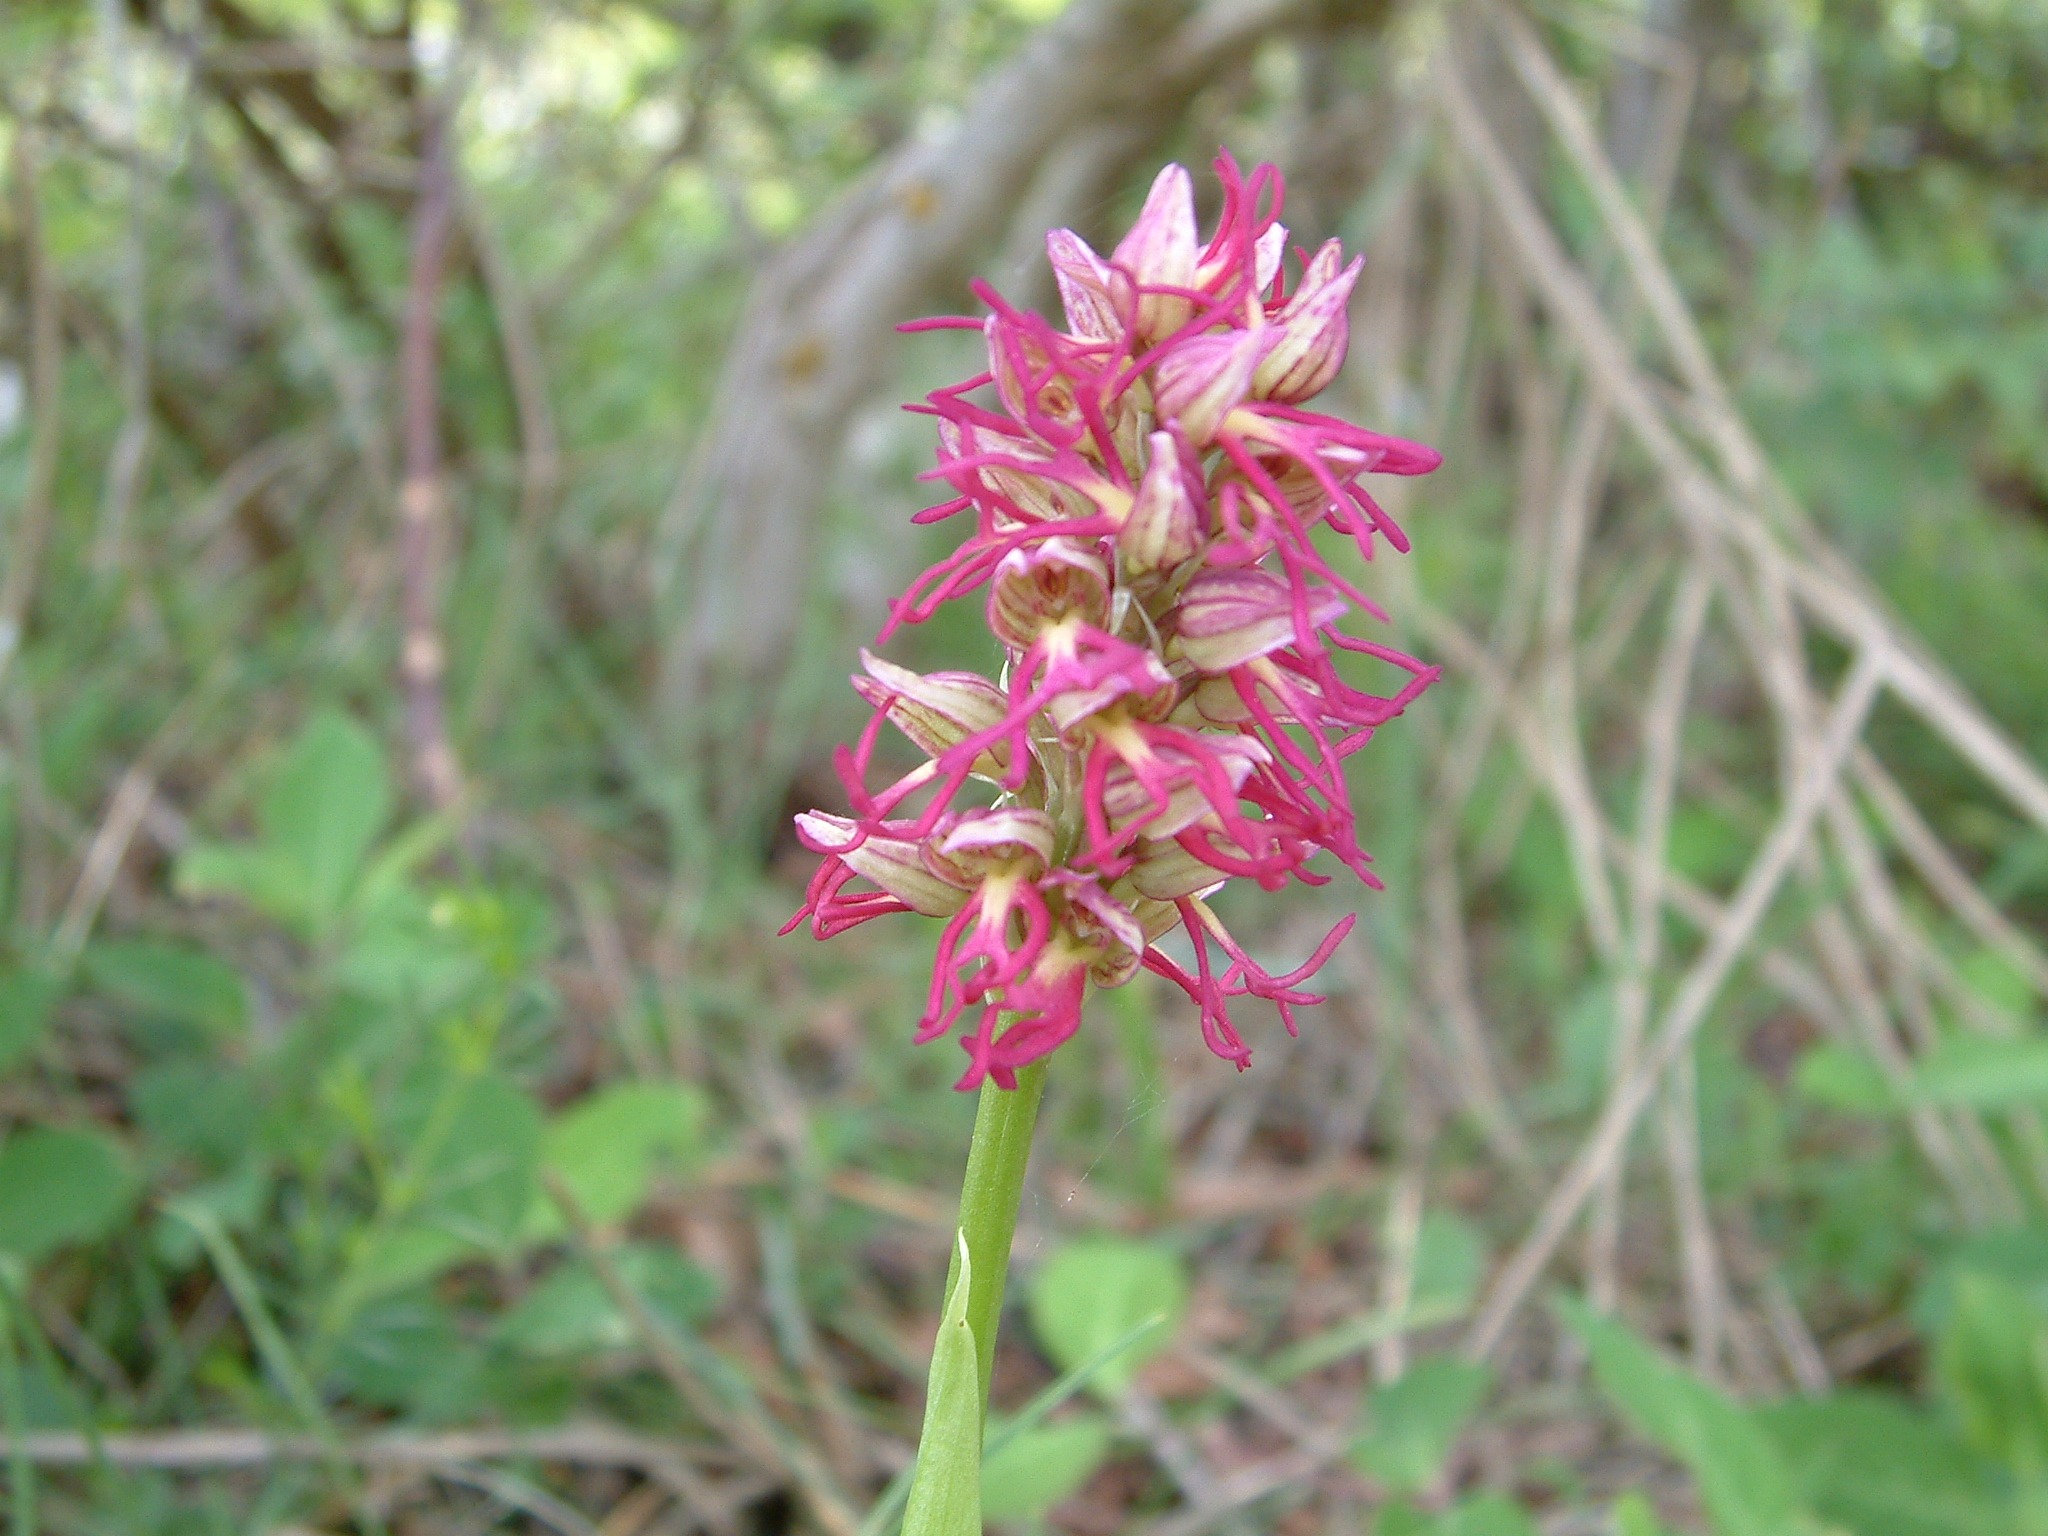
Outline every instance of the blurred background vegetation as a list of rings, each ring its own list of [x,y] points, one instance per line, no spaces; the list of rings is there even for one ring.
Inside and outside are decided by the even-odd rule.
[[[968,1119],[950,1046],[910,1047],[930,933],[773,939],[804,875],[787,814],[836,799],[826,754],[858,721],[843,675],[889,595],[935,546],[909,524],[930,439],[895,403],[977,366],[958,336],[896,337],[900,319],[969,307],[968,275],[1044,304],[1043,230],[1113,237],[1163,159],[1276,159],[1303,245],[1337,233],[1370,257],[1335,409],[1442,446],[1448,465],[1398,500],[1417,553],[1368,575],[1445,681],[1359,760],[1361,800],[1388,885],[1232,908],[1282,956],[1350,905],[1364,914],[1299,1042],[1257,1019],[1249,1075],[1209,1058],[1181,1002],[1137,986],[1103,998],[1054,1067],[997,1381],[991,1525],[1082,1532],[2029,1536],[2048,1518],[2048,451],[2048,11],[2039,0],[1204,0],[17,0],[0,15],[0,1478],[11,1532],[782,1533],[882,1536],[916,1427]],[[967,612],[900,643],[906,662],[981,662]],[[1070,1372],[1157,1310],[1169,1321],[1077,1386]]]

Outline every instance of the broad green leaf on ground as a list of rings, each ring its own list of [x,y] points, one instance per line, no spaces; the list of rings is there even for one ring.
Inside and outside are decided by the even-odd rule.
[[[266,914],[315,938],[331,933],[348,901],[370,849],[391,811],[391,794],[383,752],[362,725],[335,711],[324,711],[314,717],[283,755],[257,813],[261,838],[253,844],[197,844],[180,855],[178,888],[193,895],[230,894],[239,896]]]
[[[258,1137],[262,1110],[253,1072],[214,1061],[182,1057],[137,1072],[127,1091],[130,1106],[152,1149],[178,1157],[192,1157],[216,1169],[238,1160]]]
[[[706,1103],[697,1088],[678,1082],[628,1082],[613,1084],[566,1109],[547,1127],[542,1156],[543,1166],[563,1181],[584,1213],[593,1221],[612,1224],[630,1217],[643,1203],[656,1170],[663,1160],[686,1167],[702,1153]],[[553,1202],[542,1197],[532,1208],[527,1229],[529,1236],[546,1237],[561,1230],[561,1217]]]
[[[4,1070],[34,1051],[45,1034],[52,1011],[63,993],[60,979],[41,968],[21,966],[0,970],[0,1070]]]
[[[901,1536],[982,1536],[980,1477],[983,1419],[977,1346],[967,1315],[972,1268],[964,1234],[958,1238],[959,1263],[954,1285],[941,1318],[928,1379],[926,1406],[918,1446],[916,1469],[906,1504]]]
[[[1821,1107],[1851,1114],[1880,1115],[1892,1113],[1899,1107],[1900,1095],[1878,1066],[1865,1053],[1842,1044],[1828,1041],[1801,1054],[1792,1078],[1798,1095]]]
[[[429,1383],[448,1372],[459,1358],[474,1347],[465,1339],[450,1308],[428,1291],[412,1291],[382,1297],[360,1310],[334,1344],[331,1369],[338,1383],[365,1402],[382,1407],[400,1409],[412,1406]]]
[[[1482,1236],[1471,1222],[1453,1212],[1435,1208],[1423,1216],[1416,1242],[1412,1293],[1417,1311],[1460,1313],[1471,1305],[1485,1271],[1486,1253]]]
[[[1100,1414],[1084,1414],[1024,1430],[988,1456],[982,1468],[981,1494],[984,1518],[995,1522],[1032,1522],[1043,1518],[1050,1510],[1077,1492],[1106,1460],[1113,1442],[1112,1426]]]
[[[1047,1260],[1031,1278],[1027,1310],[1036,1338],[1056,1365],[1069,1370],[1094,1356],[1152,1316],[1165,1316],[1169,1324],[1139,1339],[1096,1373],[1090,1388],[1112,1399],[1127,1389],[1142,1365],[1168,1347],[1188,1301],[1188,1282],[1180,1256],[1162,1245],[1123,1238],[1092,1238],[1069,1243]]]
[[[508,1253],[521,1237],[525,1214],[535,1198],[543,1128],[541,1111],[530,1095],[499,1075],[486,1074],[453,1087],[451,1100],[434,1106],[410,1126],[410,1139],[396,1152],[397,1173],[383,1195],[389,1222],[354,1260],[346,1294],[349,1306],[427,1280],[480,1251]]]
[[[1561,1315],[1590,1351],[1596,1382],[1630,1425],[1692,1471],[1708,1513],[1724,1536],[1784,1536],[1810,1527],[1791,1476],[1775,1444],[1739,1406],[1686,1371],[1668,1361],[1621,1324],[1574,1300],[1559,1301]]]
[[[1940,1418],[1895,1396],[1855,1390],[1817,1399],[1801,1399],[1760,1406],[1751,1415],[1779,1448],[1807,1505],[1818,1515],[1857,1533],[1882,1532],[1886,1536],[1989,1536],[2011,1530],[2011,1502],[1998,1467],[1970,1450]]]
[[[493,1332],[503,1344],[535,1356],[568,1356],[626,1348],[635,1341],[635,1333],[588,1262],[577,1257],[558,1266],[501,1317]],[[610,1256],[622,1276],[648,1306],[677,1330],[694,1328],[715,1312],[721,1298],[718,1283],[710,1273],[667,1246],[636,1243],[619,1246]]]
[[[315,715],[289,748],[261,804],[258,816],[266,841],[304,881],[307,911],[318,927],[338,913],[392,807],[384,752],[363,726],[347,716],[328,709]]]
[[[1926,1334],[1937,1337],[1946,1326],[1954,1304],[1958,1280],[1972,1271],[2006,1281],[2024,1294],[2041,1314],[2048,1317],[2048,1228],[2031,1226],[1993,1229],[1968,1236],[1950,1249],[1927,1277],[1912,1305],[1912,1320]]]
[[[1427,1514],[1398,1499],[1384,1507],[1372,1529],[1374,1536],[1539,1536],[1535,1521],[1513,1501],[1499,1495],[1480,1495],[1439,1513]]]
[[[479,1247],[499,1247],[514,1239],[535,1195],[543,1134],[542,1112],[531,1096],[500,1075],[484,1074],[460,1086],[453,1109],[439,1122],[432,1116],[418,1134],[434,1144],[417,1148],[409,1170],[417,1182],[412,1194],[418,1219]]]
[[[1981,1271],[1967,1269],[1956,1276],[1946,1320],[1935,1342],[1934,1370],[1944,1396],[1971,1446],[2021,1475],[2037,1478],[2048,1469],[2048,1317],[2028,1293],[2007,1279]]]
[[[1432,1356],[1419,1361],[1402,1378],[1369,1392],[1366,1405],[1367,1427],[1350,1452],[1352,1463],[1394,1492],[1414,1494],[1437,1484],[1464,1428],[1491,1386],[1491,1372],[1484,1366],[1445,1356]]]
[[[2048,1037],[2001,1039],[1982,1036],[1958,1035],[1946,1039],[1917,1063],[1907,1091],[1912,1101],[1930,1105],[2000,1109],[2048,1101]]]
[[[125,1222],[137,1196],[137,1180],[121,1147],[99,1131],[65,1128],[33,1128],[16,1133],[0,1146],[0,1251],[32,1264],[67,1244],[92,1241],[108,1236]]]
[[[84,972],[95,990],[136,1013],[193,1027],[211,1036],[238,1037],[247,1024],[247,997],[242,974],[217,957],[185,945],[154,940],[104,941],[88,947],[82,958]]]

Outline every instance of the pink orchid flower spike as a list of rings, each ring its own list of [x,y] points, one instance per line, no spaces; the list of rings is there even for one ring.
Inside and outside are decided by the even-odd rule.
[[[1243,174],[1227,154],[1216,161],[1223,207],[1209,242],[1200,240],[1192,178],[1177,164],[1160,172],[1133,227],[1105,257],[1068,229],[1047,236],[1065,329],[977,284],[988,316],[908,326],[977,329],[987,340],[988,369],[911,407],[938,419],[937,479],[952,493],[918,521],[971,516],[972,530],[894,604],[882,638],[977,593],[1004,661],[996,678],[959,670],[922,674],[865,651],[853,686],[875,714],[836,761],[852,813],[799,815],[798,838],[822,860],[791,923],[826,938],[877,917],[911,912],[942,921],[919,1043],[954,1034],[968,1056],[958,1087],[1015,1086],[1017,1072],[1074,1035],[1089,987],[1119,987],[1149,969],[1186,993],[1210,1050],[1243,1069],[1251,1059],[1229,1005],[1248,996],[1272,1004],[1292,1034],[1298,1009],[1322,1000],[1304,987],[1351,929],[1347,914],[1295,970],[1271,972],[1223,925],[1211,900],[1232,879],[1269,889],[1328,882],[1319,854],[1375,887],[1344,764],[1435,680],[1436,668],[1341,627],[1355,613],[1386,619],[1317,539],[1320,528],[1370,560],[1381,542],[1405,552],[1409,541],[1360,482],[1368,474],[1424,475],[1440,462],[1433,450],[1304,408],[1343,368],[1360,262],[1329,241],[1287,282],[1282,176],[1268,164]],[[886,726],[907,739],[923,760],[888,783],[872,782]],[[1379,692],[1354,679],[1369,665],[1393,680]]]

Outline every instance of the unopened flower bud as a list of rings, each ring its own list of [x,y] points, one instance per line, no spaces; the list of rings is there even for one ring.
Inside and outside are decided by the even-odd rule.
[[[1055,229],[1047,235],[1047,250],[1070,331],[1075,335],[1101,341],[1121,341],[1136,310],[1135,288],[1129,275],[1104,261],[1080,236],[1067,229]]]
[[[1183,461],[1172,433],[1156,431],[1150,437],[1150,460],[1116,541],[1126,570],[1138,574],[1174,569],[1198,550],[1204,532],[1200,480]]]
[[[1187,170],[1176,164],[1165,167],[1155,180],[1139,218],[1115,249],[1110,259],[1138,285],[1135,325],[1141,339],[1154,342],[1186,323],[1193,313],[1193,300],[1179,293],[1158,290],[1191,290],[1196,280],[1198,248],[1192,186]]]
[[[1344,267],[1338,241],[1327,242],[1311,262],[1295,295],[1268,320],[1280,332],[1280,340],[1258,365],[1250,390],[1253,397],[1292,403],[1310,398],[1329,384],[1341,367],[1348,347],[1348,302],[1363,265],[1360,257]]]
[[[1248,397],[1255,371],[1280,340],[1280,332],[1263,324],[1248,330],[1191,338],[1160,361],[1156,370],[1154,388],[1156,411],[1161,420],[1176,423],[1192,447],[1207,447],[1225,417]]]

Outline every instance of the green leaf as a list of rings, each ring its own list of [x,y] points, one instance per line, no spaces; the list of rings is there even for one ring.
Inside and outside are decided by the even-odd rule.
[[[119,1228],[128,1217],[137,1195],[136,1179],[120,1146],[96,1130],[36,1127],[17,1134],[0,1146],[0,1249],[31,1265],[64,1245],[101,1239]]]
[[[334,711],[321,711],[305,726],[286,754],[258,811],[266,843],[303,883],[303,910],[316,932],[330,926],[343,907],[368,852],[390,813],[391,795],[384,756],[376,740],[355,720]]]
[[[407,1408],[469,1348],[450,1309],[428,1292],[412,1292],[384,1297],[363,1308],[335,1342],[331,1370],[337,1381],[363,1402],[382,1407]]]
[[[1414,1310],[1460,1314],[1471,1305],[1485,1271],[1486,1257],[1484,1241],[1474,1224],[1451,1211],[1429,1210],[1421,1222],[1414,1255],[1413,1304]]]
[[[1630,1492],[1617,1499],[1611,1509],[1615,1536],[1665,1536],[1665,1531],[1650,1501],[1641,1494]]]
[[[1831,1041],[1809,1049],[1799,1057],[1793,1079],[1795,1091],[1806,1100],[1821,1107],[1853,1114],[1880,1115],[1892,1113],[1899,1107],[1899,1097],[1878,1066],[1865,1053]]]
[[[98,992],[140,1014],[188,1025],[214,1036],[238,1036],[247,1026],[247,1000],[244,979],[232,966],[200,950],[168,942],[141,940],[97,943],[86,949],[82,967]]]
[[[45,1033],[51,1013],[64,992],[61,979],[39,968],[19,967],[0,974],[0,1070],[4,1070],[34,1051]]]
[[[1157,1244],[1118,1238],[1096,1238],[1071,1243],[1054,1254],[1032,1278],[1027,1311],[1037,1339],[1057,1366],[1069,1370],[1098,1353],[1150,1317],[1165,1316],[1169,1325],[1148,1334],[1101,1367],[1090,1387],[1111,1399],[1126,1391],[1142,1365],[1168,1347],[1188,1299],[1188,1283],[1179,1256]]]
[[[1436,1485],[1463,1429],[1491,1386],[1491,1372],[1484,1366],[1440,1355],[1423,1359],[1398,1380],[1374,1390],[1367,1399],[1370,1428],[1351,1450],[1352,1463],[1394,1492],[1421,1492]]]
[[[1483,1495],[1460,1503],[1439,1522],[1438,1536],[1537,1536],[1538,1529],[1533,1519],[1515,1502],[1501,1495]]]
[[[1818,1399],[1793,1400],[1754,1409],[1751,1414],[1778,1447],[1807,1502],[1816,1513],[1855,1532],[1882,1531],[1887,1536],[1980,1536],[2010,1527],[2009,1504],[1995,1466],[1974,1453],[1938,1418],[1895,1396],[1857,1390]]]
[[[1590,1351],[1596,1382],[1635,1430],[1660,1445],[1692,1471],[1708,1513],[1724,1536],[1786,1536],[1806,1523],[1792,1479],[1774,1444],[1743,1410],[1703,1382],[1665,1360],[1621,1324],[1597,1314],[1581,1302],[1560,1301],[1559,1312]]]
[[[1968,1269],[1956,1276],[1946,1323],[1935,1343],[1935,1373],[1968,1441],[1984,1454],[2035,1480],[2048,1470],[2048,1317],[2027,1293],[2005,1278]]]
[[[1104,1417],[1091,1413],[1025,1430],[988,1455],[981,1469],[981,1498],[984,1517],[990,1521],[1021,1522],[1037,1520],[1079,1490],[1105,1461],[1113,1443],[1112,1428]]]
[[[174,883],[178,892],[186,897],[237,896],[270,918],[298,929],[309,929],[312,919],[307,903],[307,891],[300,873],[269,846],[194,843],[179,854]]]
[[[702,1151],[706,1107],[702,1093],[693,1087],[677,1082],[620,1082],[603,1089],[564,1111],[547,1129],[542,1163],[566,1184],[580,1207],[594,1222],[615,1223],[630,1217],[643,1203],[657,1164],[665,1158],[686,1165]],[[560,1230],[561,1216],[551,1200],[536,1201],[527,1228],[529,1237],[548,1237]]]
[[[185,1058],[142,1070],[129,1082],[128,1101],[154,1152],[193,1156],[220,1168],[232,1164],[257,1136],[261,1112],[253,1074],[212,1061]]]
[[[631,1323],[618,1309],[590,1264],[577,1258],[556,1268],[501,1318],[494,1332],[501,1342],[524,1353],[539,1356],[571,1356],[627,1348],[636,1341]],[[721,1297],[718,1282],[707,1271],[666,1246],[626,1243],[613,1251],[612,1260],[633,1290],[674,1328],[687,1329],[701,1323],[715,1311]]]
[[[1374,1536],[1538,1536],[1535,1522],[1514,1501],[1498,1495],[1480,1495],[1433,1516],[1424,1514],[1405,1501],[1397,1498],[1384,1506],[1373,1528]]]
[[[1958,1035],[1945,1040],[1917,1064],[1908,1090],[1912,1100],[1922,1104],[2000,1109],[2048,1100],[2048,1038],[2001,1039]]]
[[[531,1096],[501,1076],[486,1073],[463,1086],[446,1126],[438,1128],[437,1144],[428,1149],[420,1176],[417,1211],[421,1220],[475,1246],[491,1248],[507,1245],[517,1234],[535,1194],[543,1131],[542,1114]]]
[[[982,1536],[980,1485],[982,1409],[977,1348],[967,1314],[972,1268],[964,1232],[958,1235],[959,1266],[943,1313],[930,1368],[926,1407],[917,1454],[917,1467],[909,1493],[901,1536]]]

